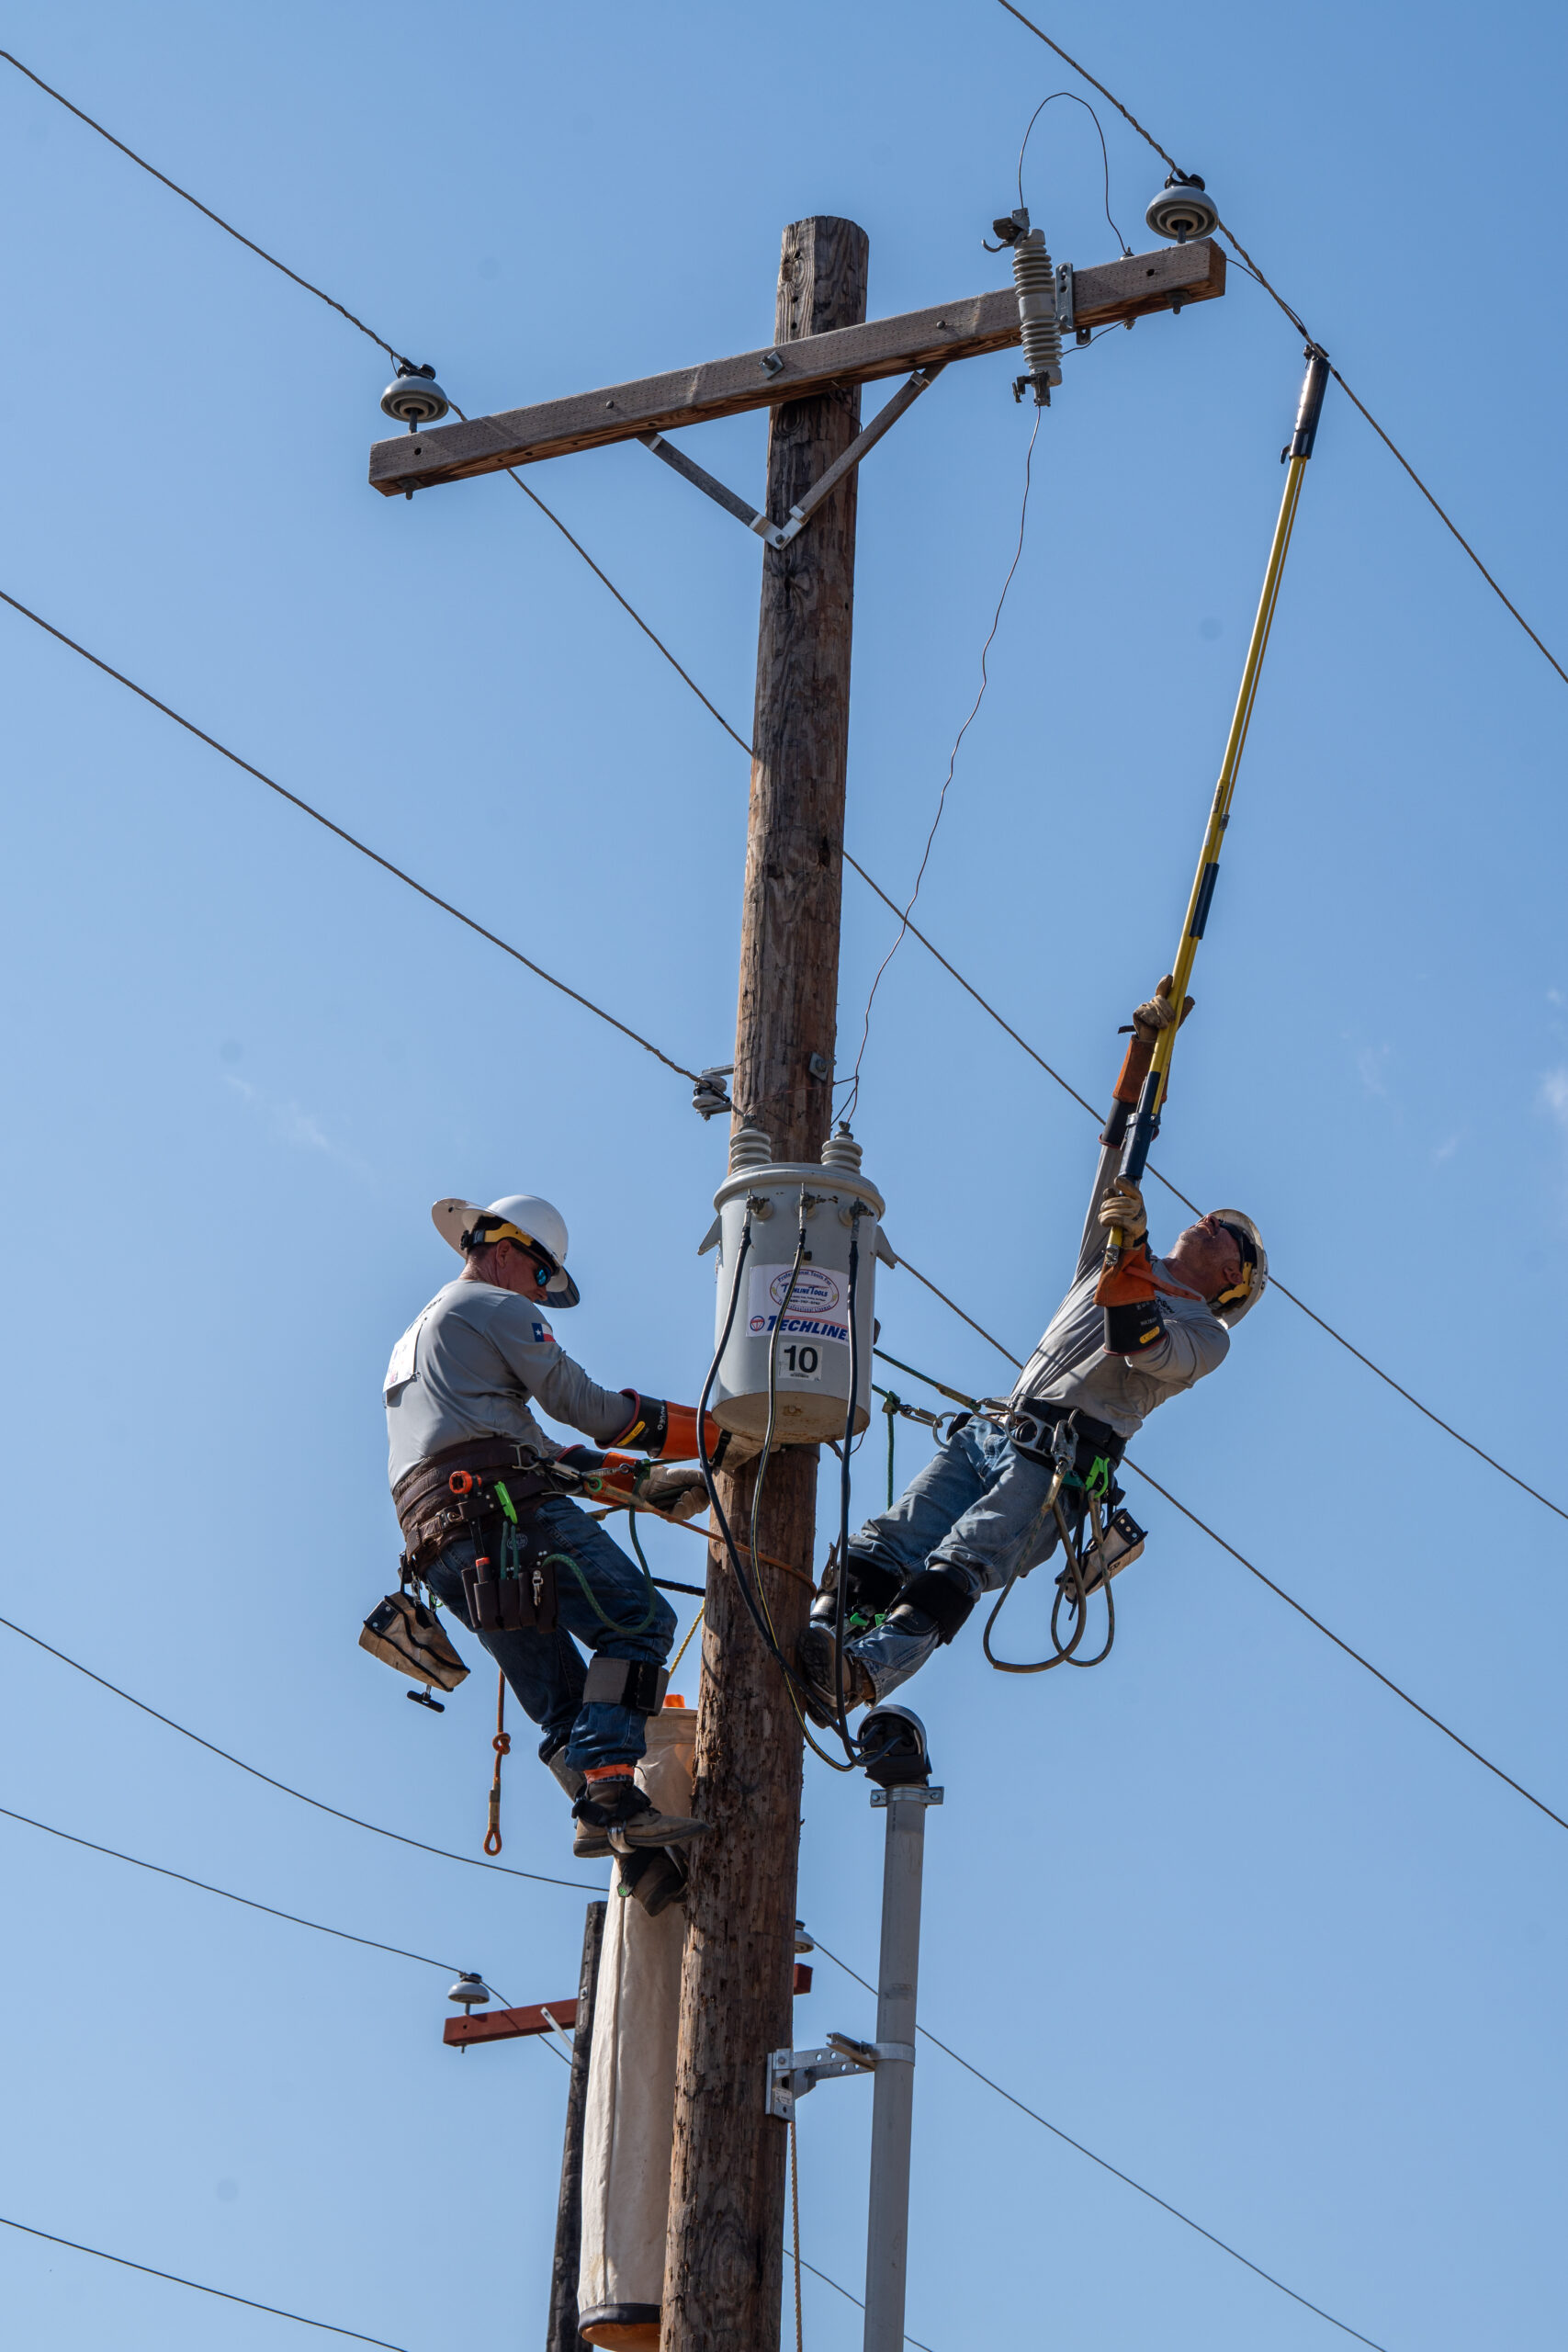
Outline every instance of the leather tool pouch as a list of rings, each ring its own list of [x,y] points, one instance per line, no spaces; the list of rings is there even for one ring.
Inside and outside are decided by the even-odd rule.
[[[556,1628],[558,1612],[557,1566],[547,1537],[525,1521],[515,1527],[502,1519],[488,1519],[476,1530],[477,1555],[475,1562],[463,1569],[462,1577],[468,1617],[476,1630],[492,1632],[531,1631],[547,1634]]]
[[[468,1671],[431,1611],[410,1593],[403,1590],[387,1597],[371,1611],[361,1631],[360,1646],[409,1679],[447,1691],[456,1690]]]

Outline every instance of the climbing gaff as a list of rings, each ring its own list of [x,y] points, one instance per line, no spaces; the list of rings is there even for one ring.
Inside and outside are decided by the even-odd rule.
[[[1174,967],[1173,1004],[1181,1006],[1211,909],[1224,833],[1274,616],[1307,461],[1311,458],[1329,371],[1327,356],[1318,345],[1305,345],[1306,366],[1292,438],[1281,454],[1287,476],[1234,712]],[[1126,1180],[1140,1182],[1159,1125],[1178,1025],[1174,1023],[1160,1032],[1127,1136],[1120,1173]],[[1107,1273],[1119,1265],[1124,1245],[1122,1231],[1116,1227],[1111,1234],[1104,1262]]]

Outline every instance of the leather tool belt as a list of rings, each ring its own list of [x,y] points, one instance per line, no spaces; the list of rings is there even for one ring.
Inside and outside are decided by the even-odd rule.
[[[1049,1468],[1063,1467],[1066,1480],[1102,1493],[1109,1487],[1111,1474],[1120,1464],[1127,1441],[1111,1426],[1076,1408],[1033,1398],[1012,1409],[1007,1426],[1016,1449],[1022,1457]]]
[[[404,1474],[391,1492],[406,1545],[401,1563],[405,1579],[415,1578],[461,1533],[495,1521],[510,1526],[495,1487],[499,1478],[521,1521],[548,1495],[560,1490],[544,1456],[523,1443],[493,1438],[465,1442],[443,1449]]]

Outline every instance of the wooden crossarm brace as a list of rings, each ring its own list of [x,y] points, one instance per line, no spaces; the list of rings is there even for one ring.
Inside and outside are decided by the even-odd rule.
[[[778,346],[513,411],[421,430],[372,445],[369,482],[385,495],[519,466],[822,392],[836,385],[869,381],[1005,349],[1020,342],[1017,298],[1010,283],[976,297],[795,340]],[[1225,291],[1225,255],[1212,241],[1201,240],[1074,272],[1074,323],[1081,330],[1218,298]]]
[[[497,2009],[446,2018],[442,2037],[446,2045],[457,2047],[549,2033],[553,2027],[570,2030],[576,2025],[577,2001],[573,1998],[548,2004],[529,2005],[511,2009]]]
[[[671,445],[657,431],[639,435],[638,439],[671,467],[773,548],[782,548],[792,542],[835,488],[904,413],[941,370],[935,364],[917,372],[885,405],[791,511],[788,521],[781,526],[773,523],[767,515],[754,510],[683,452]]]

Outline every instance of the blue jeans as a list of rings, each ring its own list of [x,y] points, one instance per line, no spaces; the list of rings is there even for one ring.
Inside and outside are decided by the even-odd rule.
[[[546,1759],[565,1744],[567,1763],[578,1770],[612,1764],[635,1763],[646,1751],[645,1717],[624,1704],[581,1703],[587,1667],[573,1637],[604,1657],[659,1664],[668,1656],[677,1620],[663,1595],[649,1589],[639,1567],[574,1502],[553,1496],[539,1503],[532,1523],[553,1547],[573,1557],[608,1624],[603,1622],[568,1566],[558,1565],[558,1620],[555,1630],[546,1634],[530,1630],[477,1633],[525,1711],[544,1731],[538,1753]],[[425,1580],[435,1598],[464,1625],[469,1624],[461,1573],[475,1561],[476,1541],[467,1534],[446,1548],[428,1569]]]
[[[975,1416],[955,1431],[887,1512],[871,1519],[850,1540],[850,1563],[863,1560],[903,1580],[928,1566],[947,1571],[972,1595],[1000,1589],[1013,1574],[1026,1573],[1047,1558],[1058,1540],[1055,1516],[1048,1504],[1054,1471],[1020,1455],[1010,1438],[994,1423]]]
[[[856,1566],[882,1572],[867,1580],[881,1588],[888,1576],[901,1583],[928,1566],[946,1573],[972,1600],[1041,1564],[1055,1546],[1059,1533],[1050,1501],[1054,1470],[1021,1456],[1010,1439],[996,1425],[976,1415],[956,1430],[887,1512],[869,1521],[849,1540],[851,1598]],[[857,1636],[846,1648],[869,1672],[879,1703],[917,1672],[940,1644],[937,1630],[914,1634],[883,1624]]]

